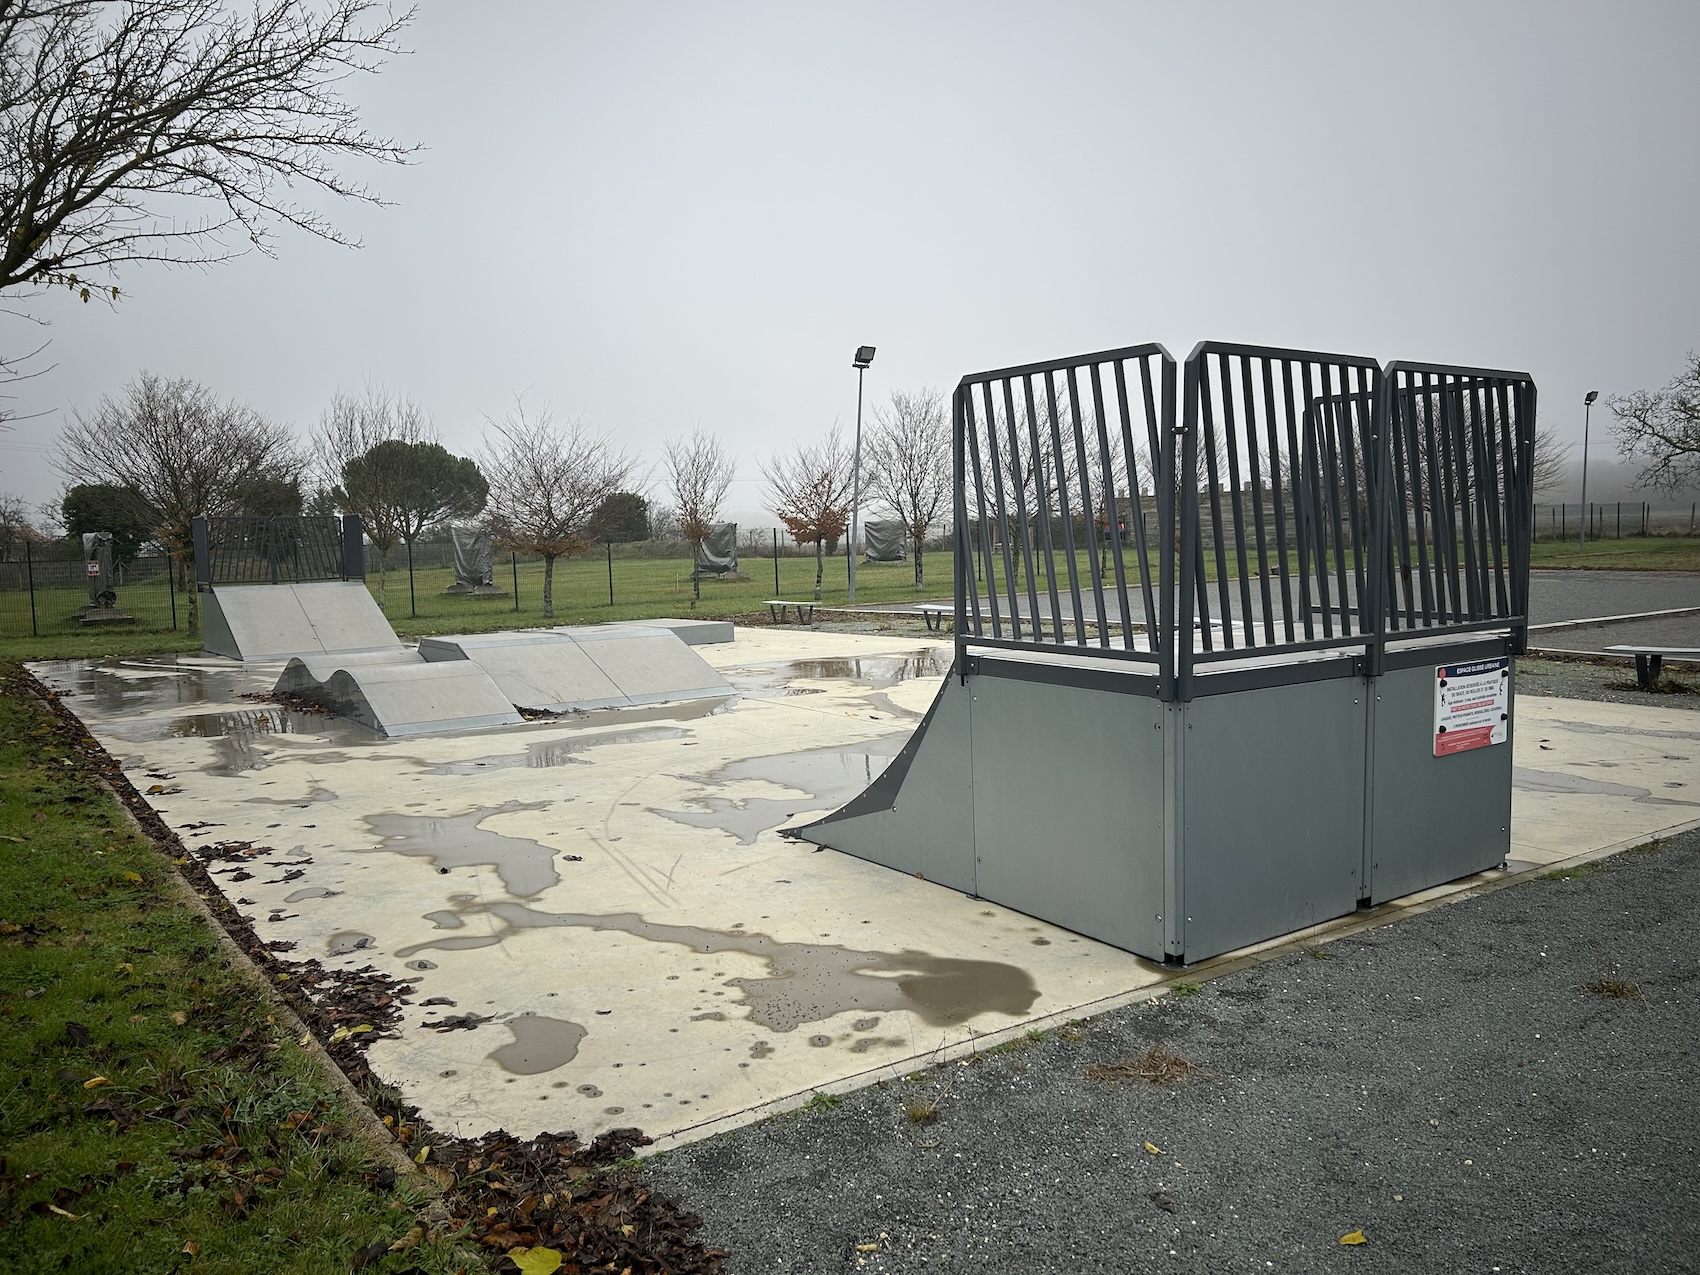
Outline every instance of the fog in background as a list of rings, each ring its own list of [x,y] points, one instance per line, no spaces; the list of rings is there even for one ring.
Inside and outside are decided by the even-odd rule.
[[[1203,337],[1525,370],[1539,383],[1541,422],[1579,444],[1585,395],[1663,386],[1700,341],[1700,4],[1138,5],[446,4],[426,3],[406,40],[415,52],[351,87],[374,130],[427,146],[412,168],[365,173],[395,206],[327,209],[367,244],[356,253],[285,232],[276,260],[254,255],[215,270],[130,269],[117,308],[51,295],[22,306],[51,323],[50,372],[17,388],[16,411],[41,414],[0,437],[0,488],[45,501],[60,488],[46,455],[60,422],[145,369],[197,379],[309,432],[333,391],[373,383],[419,398],[453,451],[474,453],[484,417],[524,400],[607,429],[653,461],[663,438],[702,423],[739,455],[729,517],[767,526],[758,461],[798,439],[855,422],[854,347],[876,344],[869,399],[995,366],[1157,339],[1180,359]],[[1590,498],[1642,500],[1615,461],[1604,402],[1594,410]],[[0,333],[13,351],[37,339],[15,318]]]

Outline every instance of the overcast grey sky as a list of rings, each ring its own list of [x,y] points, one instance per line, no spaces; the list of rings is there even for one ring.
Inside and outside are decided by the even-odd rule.
[[[1580,439],[1583,393],[1663,386],[1700,336],[1700,4],[796,4],[426,3],[406,38],[413,52],[353,88],[373,128],[426,146],[414,167],[367,173],[394,207],[332,209],[367,245],[355,253],[286,232],[275,260],[255,256],[209,271],[133,268],[116,309],[51,296],[30,305],[51,323],[53,372],[22,387],[17,409],[47,413],[0,437],[0,487],[39,501],[59,487],[45,452],[63,419],[146,369],[193,377],[308,432],[334,390],[375,383],[419,398],[454,451],[476,450],[485,413],[501,413],[515,395],[613,432],[648,459],[697,421],[722,435],[740,459],[732,515],[764,523],[758,461],[793,441],[855,418],[854,346],[876,344],[869,398],[1005,364],[1159,339],[1179,358],[1204,337],[1527,370],[1538,380],[1542,422]],[[1612,452],[1595,413],[1595,462]]]

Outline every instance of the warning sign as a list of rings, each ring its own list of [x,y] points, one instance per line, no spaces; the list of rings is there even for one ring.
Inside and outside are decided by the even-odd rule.
[[[1436,667],[1434,755],[1439,756],[1505,743],[1509,712],[1510,664],[1509,657]]]

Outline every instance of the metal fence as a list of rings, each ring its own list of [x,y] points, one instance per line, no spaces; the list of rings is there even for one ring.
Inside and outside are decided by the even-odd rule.
[[[1525,374],[1409,363],[1263,347],[1203,341],[1186,360],[1177,403],[1175,363],[1156,343],[972,375],[960,382],[954,400],[958,654],[972,646],[1106,656],[1155,664],[1166,697],[1189,698],[1195,666],[1274,654],[1361,648],[1368,672],[1381,668],[1387,642],[1414,635],[1502,629],[1520,649],[1526,620],[1535,389]]]
[[[361,520],[357,517],[328,515],[289,517],[238,516],[194,518],[192,527],[198,588],[224,584],[287,583],[357,579],[363,576]]]
[[[1591,540],[1634,538],[1657,536],[1693,536],[1700,532],[1700,503],[1660,506],[1645,501],[1589,502],[1585,509],[1581,504],[1535,504],[1533,514],[1533,534],[1536,541],[1577,541],[1586,522],[1586,539]]]
[[[38,637],[89,631],[82,618],[93,602],[89,589],[89,576],[81,542],[75,540],[20,544],[13,559],[0,562],[0,637]],[[118,621],[124,628],[158,632],[171,631],[187,621],[186,599],[178,597],[184,585],[182,562],[171,555],[155,553],[114,562],[116,608],[130,619]]]

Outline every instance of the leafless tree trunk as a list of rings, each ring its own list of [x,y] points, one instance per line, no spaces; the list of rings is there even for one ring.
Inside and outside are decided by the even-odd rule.
[[[915,393],[893,392],[889,408],[875,408],[876,425],[865,443],[868,488],[876,501],[890,508],[909,533],[913,550],[915,590],[923,590],[923,544],[926,534],[937,521],[951,494],[952,472],[950,420],[945,397],[936,389],[924,388]]]
[[[1637,485],[1674,492],[1700,485],[1700,353],[1689,352],[1686,365],[1663,390],[1608,396],[1607,403],[1616,418],[1614,430],[1623,457],[1647,462],[1637,479]]]
[[[700,576],[696,566],[700,546],[710,533],[735,475],[735,463],[717,437],[703,430],[699,425],[690,435],[666,439],[663,450],[663,465],[680,533],[688,543],[691,551],[693,596],[691,606],[694,611],[700,598]]]
[[[516,552],[538,553],[544,560],[543,617],[554,619],[553,576],[555,559],[587,551],[593,542],[586,528],[607,496],[625,485],[634,468],[634,460],[612,444],[609,434],[592,432],[577,420],[558,425],[546,409],[529,414],[519,402],[502,420],[489,419],[481,465],[491,487],[484,517],[495,541]]]
[[[774,510],[798,544],[814,544],[817,568],[813,600],[821,601],[824,570],[824,543],[842,537],[848,526],[854,459],[850,448],[844,442],[836,425],[822,441],[813,444],[801,443],[789,454],[777,454],[761,468],[772,494]]]
[[[405,522],[404,493],[399,474],[357,465],[359,461],[381,443],[393,440],[408,443],[435,442],[435,430],[423,409],[414,401],[370,386],[359,396],[337,391],[322,417],[314,439],[313,456],[317,479],[344,512],[360,516],[366,535],[379,554],[379,607],[386,602],[387,554],[402,537]]]
[[[289,427],[266,420],[251,408],[235,402],[220,402],[209,389],[186,379],[167,380],[145,371],[116,398],[106,396],[91,414],[77,413],[61,434],[53,456],[54,467],[71,483],[109,484],[133,489],[163,519],[157,535],[180,559],[192,553],[192,519],[198,515],[219,516],[236,512],[241,496],[259,480],[297,478],[302,465]],[[194,592],[189,595],[191,627],[197,622]]]

